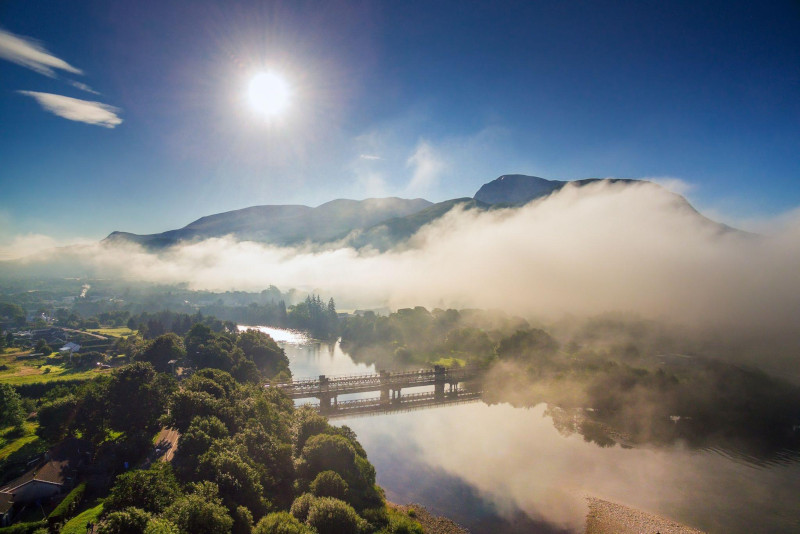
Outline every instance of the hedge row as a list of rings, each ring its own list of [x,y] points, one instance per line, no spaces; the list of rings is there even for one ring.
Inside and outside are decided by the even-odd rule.
[[[81,483],[72,490],[51,513],[47,519],[48,523],[51,527],[61,523],[68,519],[77,508],[81,502],[86,489],[86,483]]]
[[[48,524],[44,521],[37,522],[21,523],[7,527],[0,528],[0,534],[31,534],[36,531],[42,528],[46,528]]]

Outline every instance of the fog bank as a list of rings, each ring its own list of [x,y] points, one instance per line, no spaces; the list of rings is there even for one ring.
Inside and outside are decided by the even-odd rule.
[[[153,253],[135,246],[94,245],[61,250],[46,259],[55,265],[75,263],[92,275],[171,283],[187,282],[191,288],[217,290],[259,290],[271,284],[281,287],[316,288],[368,305],[499,308],[528,316],[555,317],[568,313],[582,315],[618,310],[692,322],[774,324],[789,321],[800,309],[800,216],[786,221],[781,230],[765,238],[726,230],[698,215],[678,197],[653,184],[629,185],[599,183],[578,189],[570,186],[547,198],[518,209],[454,211],[420,230],[407,244],[384,253],[349,248],[313,247],[282,248],[228,238],[212,239]]]

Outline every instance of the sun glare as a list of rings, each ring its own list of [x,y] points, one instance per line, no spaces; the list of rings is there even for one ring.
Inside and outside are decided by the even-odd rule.
[[[275,118],[283,114],[291,104],[291,89],[286,79],[279,74],[271,71],[257,73],[250,81],[248,89],[249,102],[252,109],[261,115],[267,118]]]

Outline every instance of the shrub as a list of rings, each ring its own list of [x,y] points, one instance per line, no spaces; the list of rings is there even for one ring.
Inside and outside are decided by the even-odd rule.
[[[21,523],[8,527],[0,528],[0,534],[31,534],[47,525],[42,521],[37,522]]]
[[[305,493],[297,498],[292,504],[290,511],[293,516],[302,522],[306,521],[311,504],[315,501],[315,496],[309,493]]]
[[[50,514],[47,519],[49,525],[52,529],[56,525],[61,523],[71,516],[77,507],[81,502],[86,490],[86,484],[82,483],[73,489]]]
[[[271,513],[260,520],[253,531],[253,534],[313,534],[313,531],[307,526],[299,521],[292,515],[286,512]]]
[[[343,501],[328,497],[322,497],[314,500],[308,512],[306,523],[313,528],[320,534],[357,534],[366,529],[367,524],[365,520],[360,517],[352,507]]]
[[[344,479],[337,473],[331,470],[327,470],[319,473],[310,485],[310,489],[313,494],[318,497],[331,497],[342,500],[346,500],[346,496],[348,491],[348,486]]]
[[[110,513],[106,517],[98,530],[99,534],[143,534],[147,525],[151,518],[150,514],[139,508],[129,507],[122,510]]]
[[[180,534],[179,528],[169,520],[161,518],[156,518],[149,521],[144,531],[144,534]]]

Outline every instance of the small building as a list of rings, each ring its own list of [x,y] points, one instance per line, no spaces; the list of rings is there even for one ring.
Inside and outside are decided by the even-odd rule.
[[[46,501],[57,495],[70,491],[74,485],[78,470],[86,459],[89,453],[89,442],[72,438],[63,442],[56,447],[47,452],[42,460],[37,466],[0,488],[0,519],[4,526],[10,523],[17,508],[29,504]]]
[[[73,342],[67,342],[64,346],[59,349],[59,352],[64,353],[70,353],[79,352],[81,345],[77,344]]]

